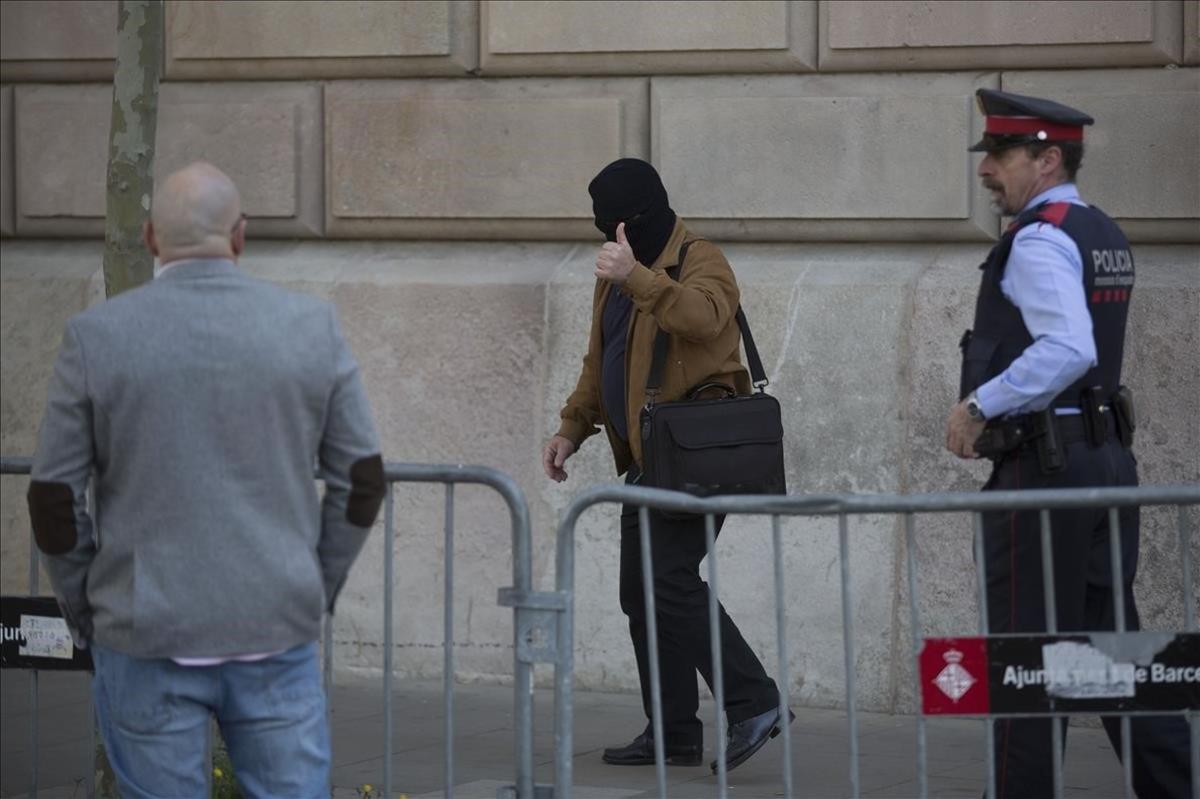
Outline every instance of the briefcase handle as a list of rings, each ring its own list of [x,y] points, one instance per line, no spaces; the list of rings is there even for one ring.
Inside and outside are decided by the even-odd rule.
[[[746,352],[749,369],[753,384],[758,392],[762,392],[769,383],[747,319],[740,304],[736,313],[736,320],[740,330],[742,343]],[[669,338],[669,334],[660,328],[656,336],[651,367],[646,385],[646,405],[652,406],[661,386],[663,371],[666,360]],[[688,250],[691,244],[702,239],[694,239],[684,243],[680,250],[678,263],[665,270],[670,278],[677,281]]]
[[[733,386],[725,383],[715,382],[706,382],[690,389],[685,396],[687,400],[694,400],[700,397],[704,392],[712,390],[719,390],[724,393],[724,398],[731,398],[736,396],[736,392]]]

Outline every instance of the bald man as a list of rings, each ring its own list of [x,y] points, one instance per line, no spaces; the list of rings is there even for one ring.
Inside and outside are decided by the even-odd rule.
[[[235,265],[244,248],[246,223],[234,183],[212,164],[195,163],[169,176],[157,189],[144,241],[159,260],[155,280],[96,306],[69,320],[52,378],[28,495],[32,526],[61,608],[77,645],[90,649],[95,667],[93,688],[99,726],[123,797],[202,797],[206,786],[205,750],[211,716],[218,720],[242,789],[248,797],[327,797],[330,753],[316,643],[319,631],[377,514],[385,490],[382,460],[363,385],[331,304],[248,277]],[[326,487],[320,499],[313,480],[314,462]],[[89,478],[96,494],[93,509],[85,501]]]
[[[168,176],[157,192],[152,208],[151,221],[145,224],[144,235],[147,246],[165,268],[167,264],[189,259],[217,257],[236,261],[244,246],[245,223],[241,213],[240,197],[232,181],[222,172],[211,164],[196,162]]]

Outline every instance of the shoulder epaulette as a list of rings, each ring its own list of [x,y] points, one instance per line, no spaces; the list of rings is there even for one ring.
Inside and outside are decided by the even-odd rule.
[[[1056,227],[1061,227],[1065,218],[1071,207],[1071,203],[1067,202],[1054,202],[1047,204],[1040,209],[1037,215],[1038,219],[1052,224]]]

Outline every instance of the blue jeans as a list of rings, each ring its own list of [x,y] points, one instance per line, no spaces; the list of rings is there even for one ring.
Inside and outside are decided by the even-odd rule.
[[[150,799],[158,797],[200,798],[206,796],[207,772],[205,755],[211,716],[218,721],[240,786],[248,798],[314,799],[329,796],[330,746],[316,644],[311,642],[258,662],[230,662],[208,667],[181,666],[169,659],[138,659],[92,644],[95,673],[93,689],[99,727],[122,796],[126,799]]]

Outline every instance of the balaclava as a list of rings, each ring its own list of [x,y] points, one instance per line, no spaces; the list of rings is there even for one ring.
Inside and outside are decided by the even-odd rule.
[[[652,265],[660,255],[674,229],[676,215],[669,205],[666,191],[658,174],[652,165],[639,159],[623,158],[608,164],[589,184],[588,190],[592,198],[596,226],[605,236],[608,241],[616,241],[616,229],[619,222],[625,222],[625,233],[637,261],[646,266]]]

